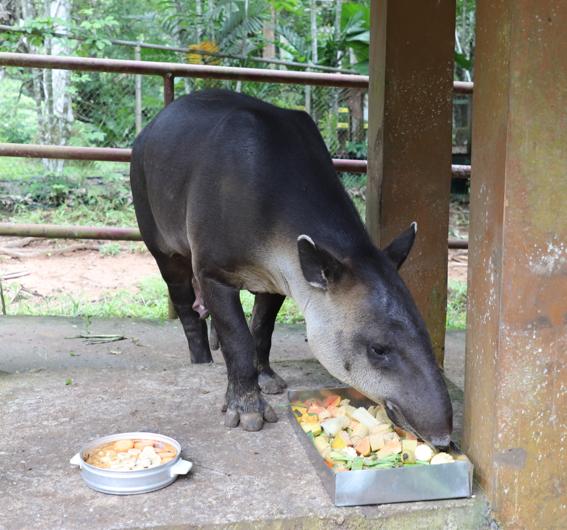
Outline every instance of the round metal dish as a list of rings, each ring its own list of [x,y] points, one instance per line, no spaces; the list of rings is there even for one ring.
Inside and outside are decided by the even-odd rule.
[[[103,493],[119,495],[127,495],[151,492],[165,487],[175,481],[178,476],[187,474],[192,467],[192,463],[181,458],[181,445],[175,440],[162,434],[142,432],[131,432],[105,436],[91,441],[82,448],[69,462],[73,465],[79,466],[82,478],[90,488]],[[100,468],[87,464],[83,457],[89,451],[103,444],[122,439],[147,439],[165,442],[175,447],[177,453],[175,458],[164,464],[147,469],[128,471],[118,471]]]

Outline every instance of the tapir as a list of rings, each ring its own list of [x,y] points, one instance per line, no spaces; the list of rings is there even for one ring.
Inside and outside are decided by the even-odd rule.
[[[303,111],[282,109],[252,97],[225,90],[205,90],[181,97],[162,110],[134,141],[131,164],[131,184],[136,215],[143,240],[156,261],[186,335],[193,364],[212,362],[204,316],[211,314],[227,367],[228,381],[225,403],[225,426],[259,431],[265,422],[277,422],[277,415],[262,394],[282,392],[287,384],[270,366],[271,337],[278,312],[286,296],[294,300],[304,315],[308,342],[313,354],[332,375],[372,399],[384,401],[392,421],[437,446],[447,446],[452,429],[452,407],[444,380],[434,357],[428,331],[398,271],[414,243],[417,227],[414,223],[381,251],[374,245],[356,209],[337,176],[329,152],[313,120]],[[242,289],[255,293],[253,315],[248,326],[238,295]]]

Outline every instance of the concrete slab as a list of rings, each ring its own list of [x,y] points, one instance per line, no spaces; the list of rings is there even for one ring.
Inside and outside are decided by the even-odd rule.
[[[84,330],[85,321],[59,318],[9,317],[0,320],[0,528],[7,530],[25,528],[215,528],[397,528],[426,529],[443,528],[474,529],[488,527],[487,506],[481,494],[472,499],[352,508],[334,508],[299,444],[286,417],[284,396],[268,397],[280,415],[280,421],[255,434],[225,428],[220,410],[226,383],[225,365],[190,366],[185,341],[176,322],[92,321],[89,329],[94,333],[117,333],[127,336],[129,340],[103,345],[87,345],[79,339],[64,339]],[[172,436],[181,442],[184,456],[196,463],[193,472],[167,488],[147,495],[124,497],[106,496],[89,490],[67,460],[88,440],[101,435],[128,430],[152,430]],[[300,327],[278,328],[274,345],[275,369],[294,387],[333,385],[334,380],[310,355]],[[457,409],[462,393],[453,385],[452,392]]]

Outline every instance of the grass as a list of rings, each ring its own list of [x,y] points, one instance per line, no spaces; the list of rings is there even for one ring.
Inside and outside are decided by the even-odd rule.
[[[446,328],[450,330],[464,330],[466,326],[467,285],[465,281],[457,280],[448,280],[447,307]]]
[[[77,297],[67,294],[60,294],[39,298],[29,298],[21,290],[21,286],[16,282],[11,282],[4,287],[8,315],[49,315],[73,317],[167,319],[167,289],[160,276],[153,276],[145,279],[139,283],[137,293],[122,289],[107,294],[96,300],[89,300],[83,297]],[[447,329],[465,329],[466,321],[466,282],[451,280],[449,284],[447,312]],[[277,322],[285,324],[303,323],[303,316],[294,302],[290,299],[286,299],[278,315]],[[241,300],[247,319],[251,316],[255,296],[246,291],[241,291]]]
[[[128,181],[126,164],[102,162],[67,162],[61,178],[45,177],[41,179],[31,178],[45,174],[40,160],[17,159],[0,157],[0,177],[10,186],[10,179],[20,183],[20,194],[29,198],[16,205],[11,212],[2,212],[3,220],[18,223],[49,223],[67,225],[84,225],[137,227]],[[5,286],[8,314],[23,315],[55,315],[76,317],[119,318],[129,317],[136,318],[163,319],[167,317],[166,287],[160,277],[150,277],[139,283],[137,293],[121,289],[107,294],[96,300],[92,300],[67,294],[62,294],[41,298],[26,298],[19,285],[12,281]],[[464,329],[466,324],[466,282],[451,280],[448,285],[447,329]],[[303,321],[303,317],[294,302],[287,299],[278,316],[279,323],[295,323]],[[126,248],[123,244],[109,242],[100,247],[100,254],[113,257]],[[252,313],[253,295],[243,290],[241,299],[247,318]],[[363,176],[348,175],[350,185],[363,186]],[[357,196],[353,201],[364,219],[364,200]],[[133,252],[140,248],[140,244],[136,243],[127,248]],[[86,178],[94,175],[98,180],[98,186]]]
[[[21,290],[21,285],[16,282],[11,282],[4,287],[7,310],[8,315],[33,315],[37,316],[46,315],[74,317],[114,318],[167,319],[167,288],[160,276],[152,276],[141,281],[138,285],[138,291],[134,293],[125,289],[117,290],[96,300],[89,300],[83,297],[77,297],[67,294],[60,294],[39,298],[29,298]],[[278,322],[287,324],[302,322],[303,318],[299,310],[293,301],[288,299],[284,303],[278,317]],[[253,295],[246,291],[241,291],[241,300],[247,319],[251,316],[254,299]]]

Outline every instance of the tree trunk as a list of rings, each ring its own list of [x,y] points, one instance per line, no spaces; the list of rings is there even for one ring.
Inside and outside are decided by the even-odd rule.
[[[70,81],[70,72],[65,70],[32,69],[32,90],[36,106],[40,142],[44,144],[66,145],[70,138],[73,119],[72,104],[68,89]],[[41,10],[44,17],[50,17],[63,23],[54,25],[54,30],[59,33],[67,30],[66,24],[71,20],[71,0],[44,0]],[[69,41],[59,38],[45,37],[43,49],[39,49],[26,41],[26,45],[30,53],[42,53],[50,55],[70,55]],[[42,159],[43,164],[46,171],[51,174],[61,174],[64,166],[64,160]],[[37,13],[32,0],[21,0],[21,19],[28,20],[36,17]]]
[[[263,30],[263,35],[265,42],[262,53],[262,57],[268,59],[272,59],[276,57],[275,40],[276,18],[276,11],[272,2],[270,5],[270,20],[264,21]]]

